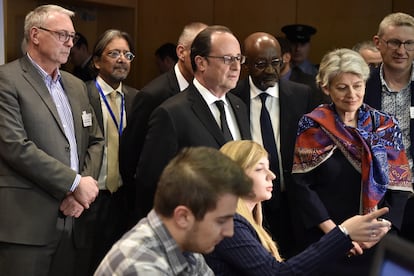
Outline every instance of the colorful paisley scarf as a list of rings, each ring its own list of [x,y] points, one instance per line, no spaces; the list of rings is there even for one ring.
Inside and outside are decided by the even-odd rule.
[[[333,104],[320,106],[302,118],[299,123],[294,158],[293,173],[304,173],[312,170],[329,158],[337,147],[342,152],[355,169],[361,173],[362,181],[361,213],[366,214],[376,209],[378,203],[385,194],[387,189],[407,191],[412,191],[411,174],[402,139],[402,135],[397,122],[394,117],[363,104],[358,111],[358,117],[357,128],[346,126],[340,119]]]

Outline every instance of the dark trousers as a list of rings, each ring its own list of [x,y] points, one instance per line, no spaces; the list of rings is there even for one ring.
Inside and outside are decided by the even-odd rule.
[[[91,206],[80,218],[75,221],[75,225],[81,225],[84,230],[84,237],[82,237],[83,243],[77,247],[77,255],[76,276],[88,275],[92,275],[106,254],[117,240],[121,238],[123,234],[127,231],[127,220],[129,212],[127,205],[125,191],[122,186],[116,193],[112,194],[106,190],[100,190],[97,198]]]
[[[75,251],[72,236],[72,218],[59,218],[57,220],[57,234],[49,244],[40,246],[0,242],[0,275],[27,276],[37,276],[74,275],[75,259]]]

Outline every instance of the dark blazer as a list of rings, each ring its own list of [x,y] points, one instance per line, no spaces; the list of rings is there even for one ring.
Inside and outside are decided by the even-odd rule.
[[[49,92],[36,68],[32,64],[26,55],[24,57],[0,67],[0,218],[3,227],[0,227],[0,241],[5,242],[35,245],[44,245],[55,239],[57,234],[56,227],[60,204],[73,184],[76,173],[70,166],[70,158],[69,143],[64,133],[57,109]],[[91,176],[97,179],[100,168],[104,142],[96,120],[94,112],[89,103],[85,84],[79,79],[66,72],[61,71],[61,81],[71,106],[79,159],[79,169],[82,175]],[[84,112],[92,114],[92,126],[84,127],[81,116]]]
[[[151,114],[155,108],[159,106],[162,102],[180,92],[178,81],[173,68],[171,70],[159,76],[153,80],[142,89],[140,91],[135,98],[132,105],[130,116],[128,116],[127,126],[124,130],[120,143],[120,154],[119,158],[120,166],[120,172],[124,181],[131,184],[134,180],[138,162],[148,129],[147,125]]]
[[[234,217],[234,235],[229,238],[225,238],[217,245],[212,253],[205,255],[206,262],[212,269],[217,276],[246,275],[258,275],[262,276],[271,275],[281,275],[285,276],[300,275],[317,275],[322,272],[327,263],[346,254],[346,252],[352,248],[352,243],[349,237],[345,236],[338,227],[332,230],[318,241],[299,254],[282,262],[278,262],[273,255],[263,247],[255,229],[244,217],[236,213]]]
[[[162,171],[169,161],[184,147],[197,146],[206,146],[218,149],[226,142],[221,131],[208,106],[194,85],[190,84],[188,88],[182,92],[172,97],[159,106],[152,114],[148,126],[148,131],[143,149],[140,158],[137,171],[137,205],[142,205],[144,216],[152,207],[153,197],[158,179]],[[244,103],[238,98],[231,94],[227,94],[227,98],[234,112],[235,116],[242,139],[251,139],[249,121]]]
[[[95,112],[99,126],[103,134],[104,133],[103,118],[102,112],[102,108],[99,91],[97,89],[95,85],[95,80],[86,83],[88,91],[88,96],[91,104]],[[126,114],[125,114],[127,121],[132,109],[132,105],[134,97],[138,94],[138,90],[124,84],[122,86],[125,102],[125,108]]]
[[[291,172],[293,161],[293,156],[297,130],[299,119],[306,113],[310,112],[312,109],[311,88],[305,85],[285,80],[279,80],[280,118],[280,145],[282,145],[280,149],[281,159],[283,167],[283,172],[285,179],[289,179]],[[250,114],[250,88],[249,79],[247,78],[238,82],[237,87],[230,92],[241,98],[246,105],[248,110],[248,114]]]
[[[303,72],[299,67],[296,66],[291,69],[291,73],[289,79],[291,81],[299,83],[305,84],[311,87],[312,91],[312,105],[315,107],[322,103],[330,103],[331,101],[330,97],[324,94],[321,89],[317,88],[316,81],[315,77],[309,74]]]
[[[382,99],[382,86],[380,76],[380,66],[371,70],[370,76],[367,81],[364,102],[372,107],[382,111],[382,105],[381,107]],[[412,144],[410,149],[406,149],[409,150],[412,157],[414,161],[414,119],[410,119],[410,139]],[[413,97],[414,89],[414,81],[411,81],[410,88],[411,86],[411,106],[414,106],[414,95]]]
[[[310,112],[315,105],[312,101],[311,90],[309,86],[285,80],[279,80],[280,132],[280,145],[279,149],[283,168],[283,174],[285,186],[288,192],[291,185],[291,174],[296,136],[299,119],[306,113]],[[263,208],[265,219],[265,223],[272,235],[278,242],[280,252],[285,258],[293,255],[293,249],[295,241],[293,238],[293,233],[291,224],[290,205],[295,205],[293,196],[291,200],[289,193],[281,193],[277,181],[274,181],[275,188],[271,199],[263,203]],[[250,89],[249,78],[239,81],[237,86],[232,92],[243,100],[247,106],[250,116]],[[260,124],[260,122],[250,122],[251,124],[256,123]]]

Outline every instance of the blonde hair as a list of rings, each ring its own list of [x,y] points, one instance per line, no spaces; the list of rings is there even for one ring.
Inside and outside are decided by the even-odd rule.
[[[259,144],[253,141],[247,140],[240,140],[238,141],[231,141],[225,144],[220,150],[223,153],[228,156],[241,166],[245,172],[255,166],[261,158],[268,157],[267,151]],[[277,261],[283,261],[278,251],[276,243],[272,239],[271,237],[262,225],[263,221],[262,204],[258,203],[251,212],[242,198],[239,198],[236,212],[245,218],[254,228],[264,248],[268,250],[273,255]],[[250,197],[255,196],[252,193]]]
[[[381,38],[384,33],[386,28],[390,26],[407,26],[413,28],[414,28],[414,19],[411,15],[404,13],[399,12],[395,13],[392,13],[388,15],[380,22],[378,31],[377,35]]]

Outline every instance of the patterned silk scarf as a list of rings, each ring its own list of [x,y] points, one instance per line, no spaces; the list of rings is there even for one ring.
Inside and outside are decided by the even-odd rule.
[[[407,191],[412,191],[411,176],[409,165],[402,142],[402,134],[394,117],[363,104],[358,112],[357,128],[346,126],[340,119],[333,104],[320,106],[310,113],[305,115],[299,122],[298,134],[295,149],[293,169],[293,173],[304,173],[312,170],[329,158],[337,147],[361,175],[362,191],[362,200],[361,205],[363,215],[376,209],[378,203],[384,195],[387,189]]]

